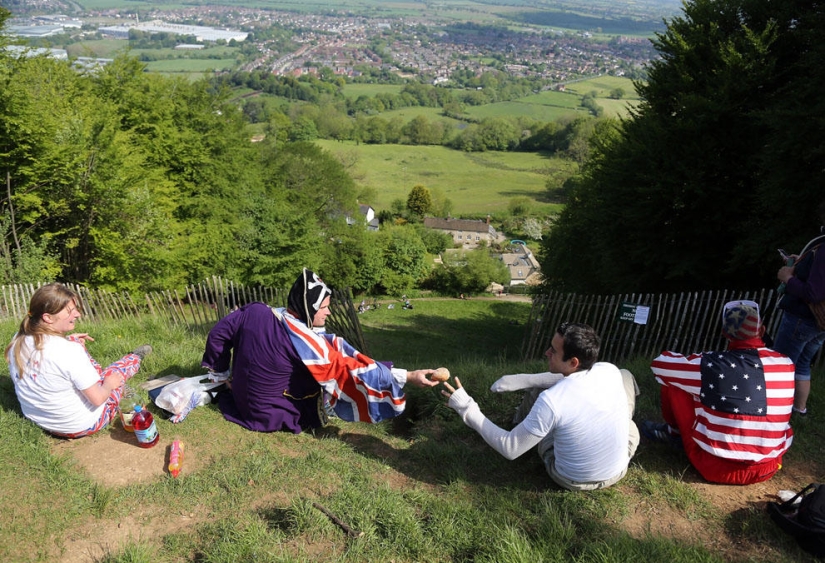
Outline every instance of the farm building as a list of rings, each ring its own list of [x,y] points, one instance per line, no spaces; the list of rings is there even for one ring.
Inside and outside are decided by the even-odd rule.
[[[486,220],[471,220],[447,218],[436,218],[428,217],[424,219],[424,226],[428,228],[438,230],[449,234],[452,238],[455,244],[459,244],[466,248],[471,248],[476,247],[482,244],[488,246],[496,240],[497,234],[495,230],[490,224],[490,220],[489,216]]]

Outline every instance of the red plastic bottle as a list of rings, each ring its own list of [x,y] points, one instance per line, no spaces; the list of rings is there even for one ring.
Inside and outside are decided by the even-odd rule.
[[[159,434],[152,415],[148,410],[144,410],[141,405],[135,405],[134,409],[135,413],[132,422],[135,434],[138,440],[138,446],[145,448],[150,448],[156,445],[159,440]]]

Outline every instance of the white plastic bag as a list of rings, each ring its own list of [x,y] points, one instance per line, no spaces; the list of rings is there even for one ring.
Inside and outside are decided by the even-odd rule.
[[[167,385],[162,390],[155,400],[155,404],[159,407],[173,414],[180,414],[189,403],[194,394],[200,395],[202,389],[201,380],[206,378],[196,377],[188,377]]]

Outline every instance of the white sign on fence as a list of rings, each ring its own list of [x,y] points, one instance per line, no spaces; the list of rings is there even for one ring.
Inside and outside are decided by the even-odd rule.
[[[646,325],[649,318],[650,307],[624,302],[620,306],[617,318],[619,321],[626,322],[631,322],[642,325]]]

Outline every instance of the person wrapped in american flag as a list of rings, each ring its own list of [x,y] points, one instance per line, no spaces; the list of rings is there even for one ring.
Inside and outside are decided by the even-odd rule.
[[[652,362],[651,368],[661,387],[662,415],[666,423],[642,422],[641,432],[649,440],[668,443],[683,448],[693,466],[709,482],[743,485],[769,480],[781,467],[783,456],[792,443],[793,433],[790,424],[794,393],[794,366],[790,358],[766,347],[763,340],[765,329],[761,322],[758,304],[752,301],[740,300],[725,303],[722,313],[722,332],[728,341],[728,350],[698,353],[686,356],[666,350]]]

